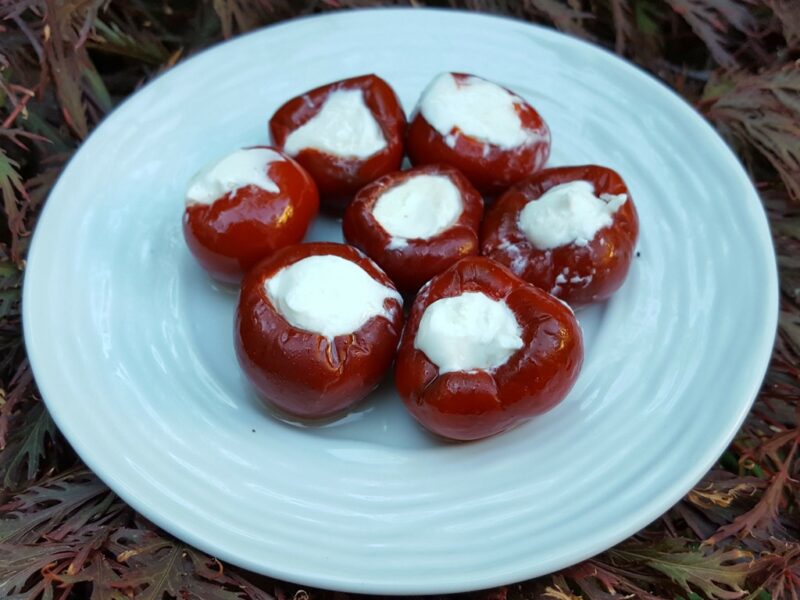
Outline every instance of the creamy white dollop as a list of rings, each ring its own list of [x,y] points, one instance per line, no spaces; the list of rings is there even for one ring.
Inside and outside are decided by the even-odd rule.
[[[365,103],[362,89],[340,89],[330,93],[318,113],[308,121],[288,135],[284,144],[284,149],[289,155],[294,156],[304,149],[315,149],[340,157],[364,159],[386,148],[387,143],[379,124]]]
[[[401,297],[398,292],[378,282],[362,268],[353,262],[334,255],[317,255],[302,259],[280,270],[266,281],[264,286],[270,300],[277,311],[293,326],[331,339],[337,336],[354,332],[375,316],[390,317],[383,303],[392,297],[402,303]]]
[[[238,150],[206,166],[190,180],[186,196],[186,204],[210,204],[218,199],[243,187],[250,185],[254,185],[269,192],[275,193],[279,192],[279,186],[267,175],[268,167],[271,163],[286,160],[281,155],[272,149],[264,148],[250,148]]]
[[[414,342],[414,347],[423,352],[439,369],[440,373],[477,370],[492,370],[502,365],[518,350],[523,347],[522,330],[513,312],[504,301],[495,300],[480,292],[465,292],[458,296],[443,298],[432,303],[425,309]]]
[[[441,175],[430,175],[424,174],[412,177],[401,183],[390,188],[379,197],[373,208],[373,215],[379,224],[392,238],[392,245],[404,245],[408,239],[429,238],[447,229],[457,221],[464,209],[459,190],[449,177]]]
[[[419,102],[419,110],[428,123],[440,133],[451,147],[455,142],[453,132],[456,128],[465,134],[484,142],[508,149],[539,139],[537,134],[533,134],[522,126],[516,107],[521,102],[518,98],[499,85],[475,76],[471,76],[458,80],[450,73],[444,73],[437,76],[424,91]]]
[[[590,242],[599,230],[611,224],[615,213],[627,200],[627,194],[612,195],[608,194],[595,195],[593,183],[582,180],[578,180],[557,185],[551,188],[538,199],[528,202],[519,214],[518,223],[520,228],[533,245],[542,250],[550,249],[570,244],[584,246]]]

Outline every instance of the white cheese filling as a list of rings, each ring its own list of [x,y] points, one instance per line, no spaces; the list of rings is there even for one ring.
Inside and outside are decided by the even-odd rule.
[[[271,163],[286,160],[279,153],[267,148],[252,148],[238,150],[205,167],[190,180],[186,196],[186,205],[197,204],[210,204],[224,196],[248,185],[254,185],[268,192],[276,193],[280,191],[278,186],[267,174],[268,167]]]
[[[458,80],[450,73],[443,73],[436,77],[424,91],[419,104],[419,110],[428,123],[442,135],[450,146],[455,145],[455,138],[452,134],[457,129],[469,136],[484,142],[508,149],[539,139],[539,135],[533,134],[523,127],[516,109],[519,99],[500,86],[489,81],[473,76]]]
[[[270,300],[277,311],[294,327],[324,336],[329,339],[354,332],[375,316],[383,316],[389,320],[390,316],[384,305],[385,300],[393,298],[403,302],[398,292],[381,284],[354,262],[332,255],[317,255],[302,259],[280,270],[266,281],[264,286]]]
[[[289,134],[284,143],[284,149],[290,156],[294,156],[304,149],[313,149],[344,158],[364,159],[386,148],[387,143],[379,124],[365,103],[362,89],[344,90],[334,90],[329,94],[319,112],[307,122]]]
[[[542,250],[550,249],[570,244],[584,246],[590,242],[599,230],[612,224],[615,212],[627,201],[627,194],[612,195],[606,194],[595,195],[593,183],[582,180],[565,183],[552,187],[538,199],[528,202],[518,216],[518,224],[520,228],[533,245]]]
[[[495,300],[480,292],[465,292],[458,296],[443,298],[432,303],[425,309],[414,342],[414,347],[423,352],[439,369],[439,373],[479,370],[492,370],[502,365],[518,350],[523,347],[522,330],[514,314],[504,301]]]
[[[408,239],[426,239],[438,234],[450,227],[457,221],[463,210],[460,191],[449,177],[440,175],[417,175],[400,184],[390,188],[379,197],[373,208],[373,215],[378,223],[392,238],[392,246],[404,246]]]

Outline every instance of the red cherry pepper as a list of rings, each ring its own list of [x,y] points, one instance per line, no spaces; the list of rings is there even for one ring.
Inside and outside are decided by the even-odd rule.
[[[464,174],[481,193],[493,195],[502,192],[510,185],[539,170],[545,165],[550,153],[550,131],[543,119],[531,105],[511,91],[506,90],[518,99],[515,107],[522,127],[527,130],[536,141],[511,148],[505,148],[474,138],[455,128],[450,132],[443,134],[435,129],[425,118],[420,111],[416,112],[409,126],[406,142],[406,151],[413,165],[446,164],[455,167]],[[453,76],[458,82],[474,76],[454,72]],[[449,145],[446,137],[452,140]]]
[[[608,299],[622,284],[628,274],[638,235],[638,219],[636,210],[627,187],[619,174],[608,168],[590,165],[554,168],[542,171],[509,189],[488,211],[482,227],[482,254],[508,267],[519,277],[554,294],[576,307]],[[628,198],[613,215],[611,224],[599,230],[585,246],[571,244],[543,250],[533,245],[518,225],[520,213],[529,202],[534,202],[553,186],[579,180],[587,181],[594,185],[596,195],[607,194],[626,194]]]
[[[451,167],[431,165],[386,175],[363,188],[346,210],[343,221],[344,236],[347,242],[361,249],[382,267],[401,291],[405,293],[415,293],[423,284],[465,256],[477,255],[479,251],[478,231],[483,213],[483,201],[480,195],[463,175]],[[393,238],[375,219],[373,210],[380,197],[391,189],[421,175],[438,175],[448,177],[460,192],[463,209],[455,223],[446,229],[428,238],[408,239],[406,245],[398,246],[392,244]],[[430,198],[431,203],[436,202],[436,198]]]
[[[361,187],[383,175],[399,169],[403,158],[404,150],[403,144],[406,126],[405,114],[393,89],[381,78],[371,74],[340,81],[316,88],[292,99],[281,106],[271,118],[269,124],[272,137],[278,147],[283,148],[289,135],[316,115],[322,108],[331,93],[338,90],[362,89],[365,103],[380,127],[386,142],[386,147],[366,158],[336,156],[316,149],[308,148],[301,150],[294,158],[307,169],[317,183],[324,205],[335,210],[341,211]]]
[[[467,257],[433,279],[422,289],[414,302],[402,336],[396,360],[395,382],[408,411],[426,428],[443,437],[455,440],[474,440],[502,432],[520,422],[551,408],[564,398],[576,380],[583,360],[583,346],[581,330],[571,310],[559,300],[543,291],[522,281],[501,265],[482,257]],[[432,303],[443,298],[457,296],[467,292],[481,292],[495,300],[503,300],[514,314],[522,331],[523,347],[512,354],[506,362],[495,369],[440,373],[438,367],[420,350],[415,347],[415,340],[423,314]]]
[[[326,242],[297,244],[280,250],[251,270],[243,280],[235,320],[235,349],[241,367],[268,405],[292,416],[307,419],[325,418],[342,413],[362,399],[379,384],[392,362],[403,323],[402,304],[396,299],[387,299],[385,304],[389,317],[374,316],[352,333],[335,336],[331,342],[327,337],[293,326],[276,310],[265,289],[265,282],[283,268],[310,256],[332,255],[351,261],[363,269],[380,284],[394,290],[392,282],[371,260],[351,246]]]
[[[288,156],[279,153],[283,159],[267,164],[266,175],[280,188],[277,193],[252,185],[241,187],[207,204],[201,203],[189,204],[185,210],[183,220],[184,237],[190,250],[198,262],[213,278],[227,282],[238,282],[244,272],[260,260],[282,247],[300,242],[318,211],[319,199],[315,183],[304,169]]]

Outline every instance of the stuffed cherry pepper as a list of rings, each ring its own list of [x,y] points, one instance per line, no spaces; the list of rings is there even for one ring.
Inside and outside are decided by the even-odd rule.
[[[315,183],[302,167],[289,157],[269,147],[254,147],[238,150],[207,166],[191,179],[186,195],[186,205],[183,218],[183,231],[188,247],[198,262],[213,277],[224,282],[238,282],[244,272],[260,260],[282,247],[300,242],[318,211],[319,199]]]
[[[638,216],[627,186],[618,173],[608,168],[597,166],[572,166],[544,170],[508,190],[488,212],[482,228],[482,254],[508,267],[519,277],[550,292],[574,306],[580,306],[608,299],[622,284],[628,273],[638,237]]]
[[[387,175],[362,188],[345,212],[343,223],[344,236],[347,242],[358,247],[378,263],[403,293],[415,293],[423,284],[465,256],[479,254],[479,228],[483,213],[483,199],[463,175],[451,167],[431,165]]]
[[[512,184],[542,168],[548,159],[550,148],[550,131],[535,109],[517,94],[490,81],[471,75],[456,73],[445,73],[436,77],[423,92],[409,126],[406,145],[407,154],[414,165],[442,163],[458,168],[482,193],[491,194],[499,193]]]
[[[321,242],[290,246],[274,254],[251,270],[243,280],[235,320],[235,347],[241,367],[267,404],[290,416],[305,419],[327,418],[344,412],[362,399],[377,386],[392,362],[403,323],[402,299],[389,278],[367,257],[351,246]]]
[[[359,189],[376,178],[400,168],[404,152],[403,143],[406,125],[405,114],[392,88],[382,79],[374,75],[365,75],[322,86],[290,100],[280,107],[270,120],[270,130],[275,144],[307,169],[318,185],[324,204],[340,211]]]
[[[518,278],[505,268],[484,257],[466,257],[423,287],[413,304],[399,347],[395,374],[396,386],[408,410],[426,428],[443,437],[455,440],[473,440],[500,433],[520,422],[549,409],[562,400],[574,384],[583,361],[583,346],[581,330],[571,309],[556,298]]]

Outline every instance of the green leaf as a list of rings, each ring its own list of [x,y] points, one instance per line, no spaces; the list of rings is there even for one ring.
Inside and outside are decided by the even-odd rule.
[[[113,107],[113,103],[103,81],[98,73],[93,66],[88,66],[83,68],[83,78],[94,100],[104,113],[110,112]]]
[[[39,111],[43,109],[35,102],[29,102],[29,112],[22,118],[18,120],[19,126],[32,133],[40,135],[50,141],[53,145],[53,151],[57,153],[63,153],[71,151],[71,145],[68,136],[54,127],[41,116]]]
[[[743,588],[747,577],[755,570],[751,563],[753,557],[750,553],[739,550],[718,551],[710,554],[697,550],[673,550],[667,546],[663,549],[638,544],[616,548],[610,551],[611,555],[626,561],[643,562],[652,568],[666,575],[690,594],[693,586],[703,592],[707,598],[727,600],[737,599],[747,594]]]
[[[733,473],[739,473],[739,466],[738,457],[731,452],[730,450],[726,450],[720,458],[720,463],[724,468]]]
[[[657,35],[660,31],[659,23],[661,16],[660,11],[661,7],[660,3],[654,3],[650,0],[636,0],[634,6],[634,16],[637,29],[642,33],[650,36]]]
[[[66,123],[81,140],[87,137],[89,129],[86,113],[86,107],[84,103],[81,88],[79,84],[78,67],[75,60],[66,58],[61,52],[54,52],[49,57],[52,75],[56,86],[56,90]]]
[[[2,148],[0,148],[0,191],[3,201],[3,207],[10,232],[13,236],[21,236],[25,231],[23,215],[19,208],[20,203],[26,198],[26,191],[19,173],[19,164],[10,158]]]
[[[39,472],[41,460],[46,456],[46,444],[55,438],[55,426],[47,410],[42,402],[36,402],[25,414],[21,424],[14,433],[9,444],[0,454],[0,468],[4,473],[4,484],[6,488],[14,488],[22,481],[32,481]]]
[[[21,290],[18,288],[14,288],[4,289],[0,288],[0,319],[7,319],[18,314],[19,312],[19,305],[21,298]]]
[[[94,24],[95,30],[90,43],[91,48],[105,52],[116,54],[151,65],[160,65],[169,58],[170,52],[156,40],[137,32],[137,38],[121,29],[119,24],[112,22],[107,22],[101,19],[97,19]]]

